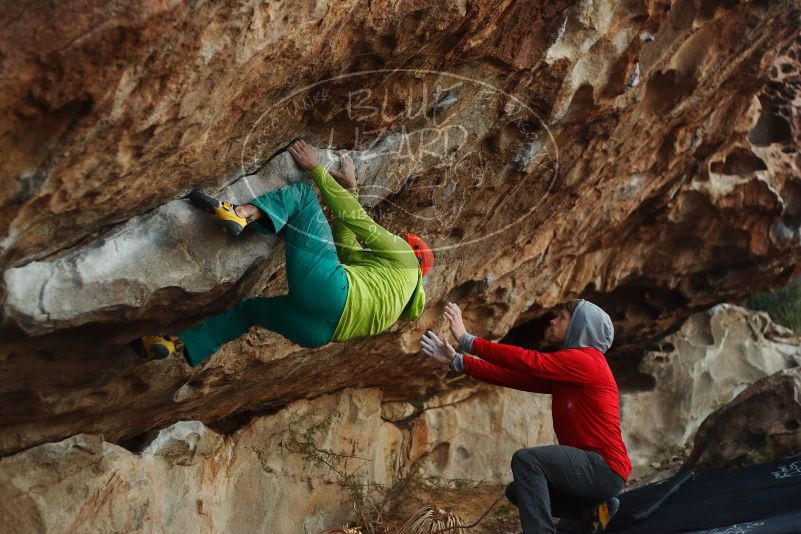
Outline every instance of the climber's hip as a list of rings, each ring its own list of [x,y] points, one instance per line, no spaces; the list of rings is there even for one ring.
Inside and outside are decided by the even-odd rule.
[[[289,285],[289,293],[274,300],[267,298],[250,299],[251,303],[247,305],[245,323],[249,325],[258,325],[280,334],[298,345],[309,348],[315,348],[331,342],[348,298],[349,282],[345,270],[339,262],[320,262],[309,271],[296,273]]]

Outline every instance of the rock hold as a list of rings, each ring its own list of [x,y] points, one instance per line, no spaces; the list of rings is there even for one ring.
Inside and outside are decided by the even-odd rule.
[[[743,467],[785,457],[801,451],[801,368],[780,371],[753,384],[727,405],[721,408],[707,418],[698,430],[691,453],[684,467],[700,470],[716,470]]]
[[[659,462],[675,454],[680,455],[693,439],[699,427],[711,413],[725,405],[758,380],[782,370],[801,366],[801,337],[771,321],[766,313],[749,311],[738,306],[723,304],[689,317],[677,332],[660,341],[661,350],[649,352],[640,365],[640,371],[653,377],[655,385],[652,391],[628,394],[623,397],[622,418],[624,435],[634,467],[641,473],[646,465]]]
[[[654,380],[636,371],[644,351],[694,312],[788,282],[801,259],[798,102],[801,47],[797,1],[781,0],[760,4],[675,2],[671,4],[460,2],[421,6],[413,2],[352,2],[335,11],[317,4],[238,2],[226,10],[211,2],[138,3],[126,0],[111,10],[93,8],[97,2],[6,4],[9,23],[0,39],[4,78],[0,85],[0,174],[0,264],[6,269],[3,314],[12,327],[0,332],[0,451],[6,453],[84,432],[119,441],[180,420],[216,421],[234,414],[354,387],[380,387],[401,402],[449,384],[418,352],[420,331],[441,328],[441,305],[457,299],[476,334],[497,340],[519,331],[521,344],[535,345],[548,308],[571,297],[589,298],[611,313],[618,336],[608,358],[623,391],[641,390]],[[193,225],[198,214],[177,199],[195,187],[217,192],[242,177],[242,198],[251,197],[262,166],[290,165],[280,148],[299,136],[317,145],[347,147],[375,156],[361,195],[381,224],[396,233],[412,230],[437,247],[438,264],[426,283],[428,308],[421,319],[374,338],[303,351],[258,328],[224,347],[201,368],[191,370],[175,359],[144,363],[122,343],[153,329],[188,327],[240,298],[281,294],[287,282],[273,241],[253,235],[232,246],[216,227],[198,250],[199,236],[142,227],[125,234],[135,220]],[[241,262],[220,257],[207,265],[202,254],[210,242],[248,257]],[[270,188],[296,180],[280,173]]]
[[[100,239],[51,260],[35,261],[6,271],[4,277],[7,295],[3,307],[5,317],[16,321],[28,334],[39,334],[96,321],[119,320],[121,314],[126,317],[144,317],[155,294],[170,288],[178,288],[186,295],[205,293],[219,286],[230,285],[240,279],[248,268],[270,257],[278,243],[277,238],[251,232],[234,238],[225,234],[213,217],[191,205],[186,199],[176,199],[144,215],[131,218]],[[289,153],[281,153],[256,172],[241,178],[214,195],[221,200],[242,204],[273,189],[303,180],[306,175],[295,163]],[[351,152],[363,192],[360,198],[367,206],[374,205],[391,192],[392,184],[378,180],[403,138],[393,134],[370,150]],[[333,151],[321,150],[321,161],[327,168],[339,168],[339,159]]]

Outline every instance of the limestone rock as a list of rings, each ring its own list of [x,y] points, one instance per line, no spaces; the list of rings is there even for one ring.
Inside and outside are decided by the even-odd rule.
[[[394,402],[386,402],[381,405],[381,417],[387,421],[396,422],[401,421],[410,417],[416,412],[415,407],[411,403],[403,401],[398,401]]]
[[[732,401],[709,416],[698,429],[690,455],[684,467],[700,470],[716,470],[742,467],[791,456],[801,451],[801,368],[780,371],[755,383]],[[780,472],[773,476],[781,476]]]
[[[72,0],[55,5],[6,2],[0,8],[0,155],[0,265],[3,272],[3,328],[0,334],[0,451],[5,454],[84,432],[119,441],[184,420],[215,421],[349,388],[380,387],[391,401],[407,401],[447,388],[446,378],[419,355],[419,335],[428,328],[442,330],[441,308],[447,300],[459,301],[472,332],[499,340],[514,330],[533,345],[549,307],[578,295],[598,302],[614,319],[617,339],[609,360],[624,391],[642,388],[643,376],[636,372],[643,351],[694,312],[788,282],[801,259],[798,102],[801,91],[799,8],[794,0],[754,4],[695,2],[620,4],[609,2],[409,2],[275,3],[241,0],[234,3]],[[426,283],[428,309],[421,319],[376,337],[308,352],[255,328],[196,370],[174,360],[143,362],[125,344],[143,333],[181,330],[247,296],[279,294],[287,290],[280,255],[269,240],[254,237],[235,245],[198,227],[181,197],[194,188],[217,191],[257,182],[263,171],[271,188],[295,179],[271,168],[289,163],[281,150],[298,136],[323,147],[374,155],[387,146],[389,158],[374,158],[377,167],[360,169],[371,214],[391,231],[419,233],[436,248],[438,264]],[[197,246],[207,237],[217,259],[205,264]]]
[[[709,415],[730,402],[755,382],[779,371],[801,365],[801,337],[771,321],[766,313],[749,311],[737,306],[725,304],[691,316],[677,332],[666,337],[660,344],[661,350],[647,353],[639,369],[654,378],[653,390],[627,394],[622,397],[622,418],[624,438],[637,474],[642,474],[651,466],[676,455],[682,456],[682,451],[693,439],[699,427]]]
[[[158,456],[167,457],[175,463],[187,464],[192,462],[196,456],[205,457],[219,445],[219,436],[209,431],[201,421],[182,421],[160,431],[157,436],[142,452],[142,456]]]
[[[323,422],[313,446],[343,454],[358,454],[364,458],[346,461],[348,469],[360,468],[362,478],[380,483],[386,481],[398,458],[400,434],[379,418],[380,392],[374,390],[322,398],[317,401],[296,403],[279,415],[258,419],[228,439],[196,423],[178,423],[166,430],[139,455],[101,441],[89,448],[83,444],[88,437],[78,436],[0,460],[3,500],[15,521],[25,531],[36,525],[48,532],[93,531],[126,532],[152,530],[196,532],[316,532],[345,521],[349,513],[348,490],[338,486],[335,473],[303,456],[303,452],[288,445],[295,435]],[[181,448],[195,451],[191,459],[174,451]]]
[[[99,531],[269,532],[278,534],[315,533],[355,520],[353,505],[355,497],[366,494],[378,503],[380,494],[415,466],[415,458],[428,446],[434,458],[425,472],[414,475],[419,482],[430,476],[447,476],[455,472],[464,480],[486,481],[488,477],[499,482],[508,480],[510,448],[519,443],[536,444],[533,428],[540,424],[536,396],[507,395],[494,388],[483,393],[474,390],[461,411],[454,406],[437,408],[414,423],[415,430],[404,429],[381,419],[381,390],[350,390],[308,401],[297,401],[275,415],[259,416],[229,435],[220,435],[198,422],[180,422],[164,430],[138,454],[93,436],[80,435],[0,459],[0,505],[4,512],[4,524],[18,531],[56,532]],[[509,443],[498,448],[495,437],[472,426],[471,415],[504,430]],[[442,438],[451,440],[455,455],[449,467],[440,465]],[[433,441],[427,445],[418,439],[423,428]],[[410,440],[414,441],[412,456],[408,454]]]
[[[149,443],[130,451],[92,435],[83,434],[0,459],[0,498],[7,522],[17,531],[64,532],[64,524],[75,530],[184,530],[194,532],[249,532],[256,529],[279,533],[316,532],[354,520],[352,501],[365,490],[377,502],[382,492],[410,476],[419,483],[449,486],[472,482],[503,484],[511,480],[510,459],[516,448],[554,444],[549,396],[457,381],[450,389],[409,402],[387,399],[380,389],[353,389],[289,404],[273,415],[253,415],[241,421],[221,422],[217,432],[198,421],[181,421],[160,431]],[[798,337],[770,322],[764,314],[748,312],[736,306],[718,306],[708,313],[695,315],[663,343],[665,352],[649,354],[643,364],[660,379],[654,392],[623,394],[624,440],[635,463],[635,477],[644,472],[637,460],[663,458],[671,454],[684,438],[683,428],[714,408],[699,403],[720,403],[736,389],[772,366],[789,365],[801,349]],[[797,366],[756,383],[704,422],[696,440],[701,466],[729,466],[760,454],[777,454],[799,446],[797,429],[791,421],[800,383]],[[719,378],[700,394],[690,394],[698,384],[686,375],[696,368]],[[678,422],[674,404],[690,413]],[[761,445],[754,450],[755,436],[760,436]],[[673,377],[664,369],[679,369]]]
[[[426,472],[430,475],[447,479],[511,482],[511,456],[519,448],[555,443],[550,412],[550,397],[502,388],[483,389],[447,392],[432,399],[435,406],[426,410],[414,420],[411,429],[411,456],[417,458],[424,450],[430,454],[431,462],[425,465]],[[443,402],[443,398],[455,393],[461,397],[465,392],[470,395],[449,402]]]
[[[53,330],[125,316],[140,316],[148,312],[155,294],[178,288],[183,294],[179,307],[191,309],[193,294],[202,294],[220,286],[229,286],[241,279],[246,270],[263,261],[276,249],[278,239],[251,231],[234,239],[223,232],[212,217],[182,199],[171,201],[144,215],[134,217],[119,225],[102,237],[51,260],[33,261],[21,267],[8,269],[4,276],[6,295],[3,312],[6,317],[16,321],[28,334],[40,334]],[[306,173],[297,167],[289,154],[284,152],[272,159],[255,173],[244,176],[214,195],[221,200],[242,204],[266,192],[303,179]],[[359,176],[370,193],[361,195],[367,205],[377,202],[386,192],[386,183],[379,188],[369,186],[376,180],[378,172],[385,167],[391,147],[399,143],[398,137],[394,135],[372,150],[351,154]],[[321,162],[329,168],[338,168],[338,160],[332,151],[321,151]]]

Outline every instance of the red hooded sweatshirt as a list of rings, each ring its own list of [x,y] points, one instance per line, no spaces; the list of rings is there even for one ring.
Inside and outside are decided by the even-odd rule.
[[[470,352],[481,358],[463,355],[464,373],[485,382],[530,392],[551,394],[553,426],[559,444],[595,452],[602,456],[612,470],[626,480],[631,472],[631,464],[621,436],[618,389],[603,353],[592,347],[562,349],[550,354],[474,338]]]

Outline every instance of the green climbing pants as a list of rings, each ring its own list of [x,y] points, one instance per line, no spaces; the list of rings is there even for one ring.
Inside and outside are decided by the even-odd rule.
[[[225,312],[212,317],[200,325],[187,329],[179,334],[191,365],[197,365],[219,349],[224,344],[243,335],[254,324],[278,333],[301,346],[311,348],[322,346],[331,341],[347,299],[349,285],[346,273],[338,258],[330,226],[323,213],[314,190],[307,183],[294,183],[249,201],[267,215],[254,223],[261,232],[282,235],[286,246],[286,267],[289,291],[286,295],[265,298],[257,297],[241,301]]]

